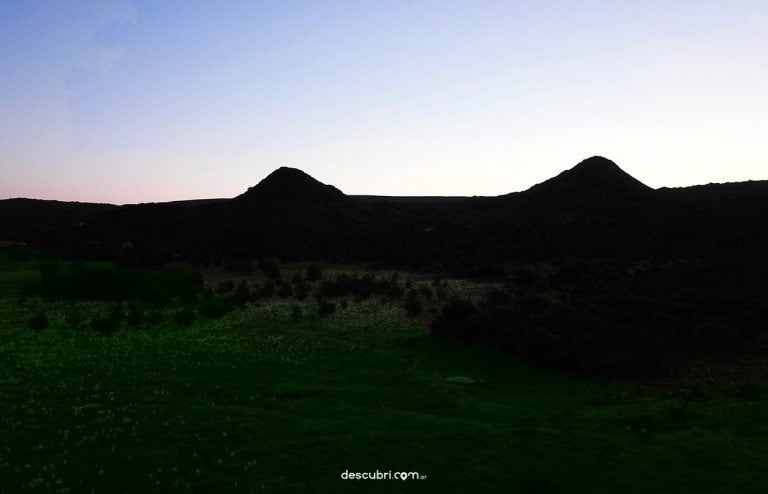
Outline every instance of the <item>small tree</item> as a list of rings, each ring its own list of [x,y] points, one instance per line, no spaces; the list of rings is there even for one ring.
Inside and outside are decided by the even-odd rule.
[[[319,301],[317,312],[320,317],[324,317],[330,315],[334,313],[336,309],[335,303],[328,301]]]
[[[265,258],[258,261],[258,267],[267,278],[274,280],[280,278],[281,274],[280,269],[278,263],[273,259]]]
[[[300,306],[294,303],[291,307],[291,319],[294,321],[298,321],[302,316],[302,310]]]
[[[313,264],[307,267],[306,277],[308,281],[316,281],[322,279],[322,273],[321,268],[317,265]]]
[[[48,316],[41,310],[35,313],[31,318],[29,322],[30,328],[36,331],[41,331],[47,328],[49,324]]]
[[[423,305],[416,290],[410,289],[406,294],[404,303],[404,307],[406,311],[410,316],[415,317],[421,315],[423,311]]]
[[[309,293],[309,285],[304,282],[298,282],[293,287],[293,294],[298,300],[302,300],[306,299]]]
[[[230,280],[222,281],[217,283],[216,288],[216,292],[221,294],[225,293],[229,293],[233,291],[235,287],[234,281]]]
[[[234,290],[233,295],[236,301],[241,304],[244,304],[253,300],[253,294],[249,286],[247,281],[243,278],[236,286]]]
[[[281,283],[278,287],[276,291],[277,296],[282,298],[289,297],[293,295],[293,291],[292,286],[288,283]]]
[[[178,311],[174,315],[174,321],[177,325],[184,326],[190,326],[195,319],[196,315],[194,311],[188,307],[185,307]]]

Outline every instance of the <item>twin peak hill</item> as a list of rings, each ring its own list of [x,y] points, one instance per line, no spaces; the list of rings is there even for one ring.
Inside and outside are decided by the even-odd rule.
[[[583,161],[574,167],[521,193],[512,194],[550,195],[557,197],[576,199],[589,198],[599,199],[605,196],[626,196],[633,197],[651,192],[652,189],[622,170],[616,163],[604,157],[594,156]],[[319,203],[338,203],[357,196],[347,196],[334,186],[322,183],[299,169],[287,167],[281,167],[270,174],[256,185],[234,199],[238,201],[244,202]],[[379,196],[380,201],[395,202],[398,198]],[[433,201],[438,202],[442,199],[452,199],[434,197]],[[423,197],[423,201],[429,202],[430,197]],[[375,198],[375,196],[360,196],[368,198]]]
[[[202,252],[222,257],[276,256],[286,259],[332,259],[426,266],[496,264],[519,259],[636,255],[641,256],[719,248],[768,252],[768,182],[749,182],[670,189],[652,189],[628,174],[608,158],[595,156],[525,191],[494,197],[461,198],[441,197],[402,198],[346,195],[332,185],[324,184],[298,169],[281,167],[237,197],[229,199],[118,206],[111,206],[14,199],[0,201],[0,241],[16,241],[103,258],[125,256],[122,246],[131,243],[134,261],[194,258]]]

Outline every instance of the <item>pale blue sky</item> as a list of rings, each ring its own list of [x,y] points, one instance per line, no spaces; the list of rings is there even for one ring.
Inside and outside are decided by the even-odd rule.
[[[290,1],[0,1],[0,198],[20,196],[118,203],[235,196],[281,165],[296,166],[350,194],[429,195],[492,195],[525,189],[596,153],[606,156],[652,187],[768,178],[768,2],[763,0],[569,1]]]

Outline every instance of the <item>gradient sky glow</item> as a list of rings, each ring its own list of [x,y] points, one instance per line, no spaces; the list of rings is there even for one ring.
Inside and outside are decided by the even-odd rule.
[[[403,1],[183,0],[49,1],[0,0],[0,198],[23,197],[120,203],[235,196],[281,165],[295,166],[349,194],[414,195],[493,195],[523,190],[597,153],[609,157],[638,179],[654,187],[768,178],[768,2],[764,0],[691,0]]]

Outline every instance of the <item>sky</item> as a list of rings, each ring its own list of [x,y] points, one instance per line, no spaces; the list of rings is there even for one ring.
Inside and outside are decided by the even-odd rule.
[[[593,155],[604,155],[652,188],[768,178],[768,3],[764,0],[635,0],[439,1],[150,0],[78,1],[0,0],[0,198],[19,197],[121,203],[236,196],[280,166],[293,166],[350,194],[405,195],[495,195],[526,189]]]

